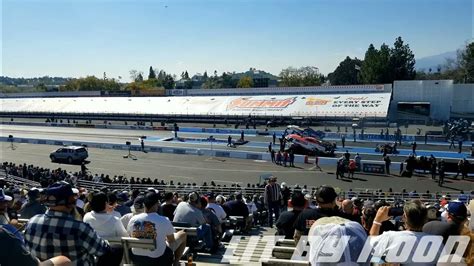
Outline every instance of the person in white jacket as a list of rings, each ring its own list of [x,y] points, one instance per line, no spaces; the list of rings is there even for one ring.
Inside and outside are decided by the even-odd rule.
[[[208,204],[206,208],[210,209],[214,210],[213,211],[216,215],[221,223],[224,223],[226,219],[227,215],[222,206],[218,204],[214,203],[216,202],[216,197],[214,193],[212,192],[207,195]]]
[[[119,218],[107,213],[106,209],[107,201],[107,195],[101,192],[101,193],[94,194],[90,203],[92,211],[85,214],[83,220],[84,222],[89,224],[97,233],[101,237],[107,239],[115,238],[119,238],[124,236],[128,236],[127,232]]]

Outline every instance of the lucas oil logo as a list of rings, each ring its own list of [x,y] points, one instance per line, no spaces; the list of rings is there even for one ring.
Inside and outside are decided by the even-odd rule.
[[[309,97],[306,102],[306,105],[325,105],[331,101],[329,100],[319,98]]]
[[[261,100],[253,99],[250,97],[243,97],[231,101],[227,106],[227,110],[242,109],[276,109],[274,108],[282,109],[287,107],[295,102],[295,97],[288,98],[282,99],[274,99],[266,100],[268,99]]]

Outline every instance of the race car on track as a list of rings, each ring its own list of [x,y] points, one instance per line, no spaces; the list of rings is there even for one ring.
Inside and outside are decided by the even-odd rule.
[[[290,134],[285,137],[285,140],[287,149],[291,149],[295,153],[297,154],[308,155],[334,156],[335,144],[324,141],[311,137],[303,137],[297,134]]]
[[[400,152],[397,150],[396,143],[385,143],[383,144],[377,144],[375,150],[375,152],[378,152],[383,153],[385,148],[387,154],[397,154]]]
[[[297,134],[303,137],[310,137],[318,139],[322,139],[325,137],[325,133],[322,131],[313,129],[308,127],[303,129],[297,126],[292,125],[288,125],[290,126],[287,126],[287,132],[291,133],[292,134]]]

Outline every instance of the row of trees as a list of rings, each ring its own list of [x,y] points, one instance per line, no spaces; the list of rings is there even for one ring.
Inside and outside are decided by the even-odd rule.
[[[125,88],[129,90],[147,90],[162,87],[166,89],[170,89],[174,88],[175,78],[173,75],[167,73],[163,70],[157,70],[150,66],[149,71],[148,78],[145,80],[143,77],[143,72],[135,70],[130,70],[130,78],[132,82],[128,84]]]
[[[395,80],[434,79],[452,79],[458,83],[474,83],[474,42],[468,43],[465,48],[459,50],[456,59],[448,59],[444,65],[437,66],[436,70],[430,69],[426,71],[415,71],[415,57],[408,44],[404,43],[400,36],[394,41],[393,48],[383,43],[378,50],[372,43],[368,48],[363,59],[346,57],[333,72],[326,77],[319,73],[318,67],[306,66],[297,68],[291,67],[283,69],[277,77],[263,71],[257,71],[259,78],[278,79],[278,86],[317,86],[323,84],[328,79],[332,85],[369,84],[378,84],[391,83]],[[31,79],[16,79],[5,77],[0,77],[0,92],[41,91],[48,91],[45,81],[52,81],[47,85],[62,84],[59,90],[70,91],[79,91],[100,90],[104,91],[121,90],[129,90],[134,91],[151,90],[159,88],[170,89],[175,88],[177,77],[162,70],[157,70],[150,66],[146,80],[142,71],[130,70],[130,77],[132,82],[122,85],[114,79],[106,79],[105,72],[103,80],[93,76],[76,79],[53,78],[47,77]],[[207,71],[197,79],[203,89],[232,88],[247,88],[256,86],[254,76],[255,68],[240,74],[224,72],[219,76],[216,70],[210,77]],[[189,75],[188,71],[183,71],[181,75],[180,86],[188,89],[192,88],[195,81]],[[16,85],[28,85],[34,87],[21,88]]]
[[[130,76],[133,81],[132,83],[128,84],[127,88],[134,90],[149,89],[160,87],[167,89],[172,89],[175,85],[176,76],[168,74],[163,70],[157,71],[150,66],[149,70],[148,79],[144,80],[143,73],[135,70],[130,71]],[[231,73],[224,72],[221,76],[217,76],[217,71],[214,71],[214,75],[209,77],[206,70],[203,75],[199,78],[203,88],[207,89],[226,88],[248,88],[253,86],[253,79],[248,76],[244,76],[237,80],[233,79]],[[187,70],[181,73],[181,81],[185,89],[191,89],[193,86],[193,82]]]
[[[60,88],[61,91],[99,91],[97,90],[105,91],[109,91],[120,90],[121,87],[119,83],[112,79],[111,80],[105,79],[100,79],[94,76],[89,76],[85,78],[74,79],[67,81],[65,85]]]
[[[376,49],[373,44],[370,44],[365,54],[364,61],[357,58],[352,59],[348,57],[340,63],[336,70],[328,75],[331,84],[336,85],[361,84],[378,84],[391,83],[395,80],[411,80],[416,77],[415,64],[415,60],[414,55],[407,43],[406,45],[400,36],[395,41],[392,48],[385,44],[381,45],[380,49]]]
[[[432,68],[427,71],[415,71],[415,57],[408,44],[405,44],[401,37],[397,37],[392,48],[384,43],[379,49],[375,48],[373,44],[370,44],[366,52],[363,60],[347,57],[342,61],[334,71],[327,76],[332,85],[371,84],[382,84],[391,83],[395,80],[432,79],[452,79],[457,83],[467,83],[474,82],[474,43],[467,44],[465,48],[458,51],[458,55],[456,60],[448,59],[444,65],[438,67],[435,72]]]

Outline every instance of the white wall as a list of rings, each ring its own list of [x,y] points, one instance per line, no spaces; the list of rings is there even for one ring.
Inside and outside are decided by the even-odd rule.
[[[396,118],[397,102],[431,102],[430,117],[437,120],[446,120],[450,118],[453,95],[453,80],[415,80],[413,81],[395,81],[393,89],[393,102],[392,100],[390,111],[392,115],[391,118]]]
[[[455,84],[453,87],[452,110],[453,113],[469,113],[473,114],[474,112],[474,84]]]

